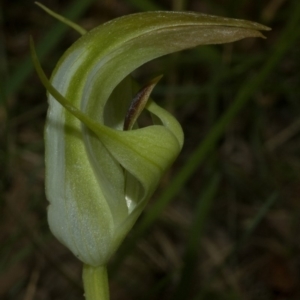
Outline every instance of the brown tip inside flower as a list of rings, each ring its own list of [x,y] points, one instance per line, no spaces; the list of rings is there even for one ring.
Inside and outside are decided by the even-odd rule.
[[[145,107],[147,103],[151,93],[154,88],[163,75],[159,75],[161,76],[156,77],[153,79],[147,84],[142,88],[141,88],[133,99],[126,114],[123,129],[124,131],[129,130],[131,130],[137,119],[138,118]]]

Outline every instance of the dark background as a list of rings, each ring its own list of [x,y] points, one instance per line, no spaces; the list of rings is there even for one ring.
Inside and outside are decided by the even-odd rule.
[[[256,21],[272,27],[272,31],[265,33],[267,39],[249,39],[226,45],[200,47],[156,60],[137,70],[133,76],[142,84],[162,72],[165,76],[153,93],[154,99],[177,117],[185,131],[185,144],[182,152],[170,171],[165,175],[158,190],[130,235],[109,264],[111,299],[257,299],[300,299],[299,283],[300,251],[299,235],[300,191],[300,83],[299,70],[300,2],[290,0],[201,0],[171,1],[105,0],[48,1],[42,3],[55,11],[71,18],[88,30],[109,20],[130,13],[151,10],[188,10]],[[33,35],[44,70],[49,75],[63,52],[79,37],[77,33],[54,20],[30,1],[6,0],[1,2],[0,45],[0,237],[0,299],[28,300],[35,299],[83,299],[81,276],[81,263],[49,233],[46,217],[47,202],[44,193],[44,153],[43,130],[47,105],[45,91],[32,68],[28,46],[28,36]]]

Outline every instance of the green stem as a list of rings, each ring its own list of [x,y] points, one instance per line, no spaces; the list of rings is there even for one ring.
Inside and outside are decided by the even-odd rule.
[[[109,290],[107,274],[106,266],[93,267],[88,265],[84,265],[83,270],[83,280],[85,295],[85,299],[88,300],[109,300]]]

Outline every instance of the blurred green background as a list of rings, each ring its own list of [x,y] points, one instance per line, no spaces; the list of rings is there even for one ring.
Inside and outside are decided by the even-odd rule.
[[[181,0],[79,0],[69,1],[48,0],[41,2],[51,9],[75,21],[87,30],[122,15],[149,10],[189,10],[211,14],[257,21],[273,28],[265,34],[267,39],[246,39],[232,44],[200,47],[158,59],[135,71],[134,76],[142,85],[158,74],[166,75],[152,94],[155,100],[175,115],[181,123],[185,133],[185,145],[179,158],[165,176],[152,200],[125,242],[113,258],[109,267],[111,294],[111,300],[132,299],[250,299],[300,299],[300,244],[299,240],[300,220],[300,75],[300,1],[286,0]],[[83,299],[81,276],[81,263],[51,235],[47,226],[46,213],[47,201],[44,194],[44,157],[43,130],[47,105],[45,91],[33,69],[28,50],[28,36],[33,35],[45,71],[49,75],[63,52],[79,37],[77,33],[54,20],[30,1],[2,0],[0,4],[0,261],[0,299],[46,300]]]

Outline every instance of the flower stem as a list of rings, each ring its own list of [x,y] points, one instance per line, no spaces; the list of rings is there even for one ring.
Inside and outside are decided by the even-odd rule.
[[[104,266],[93,267],[85,264],[83,268],[83,280],[85,295],[85,299],[88,300],[109,300],[109,290],[106,267]]]

